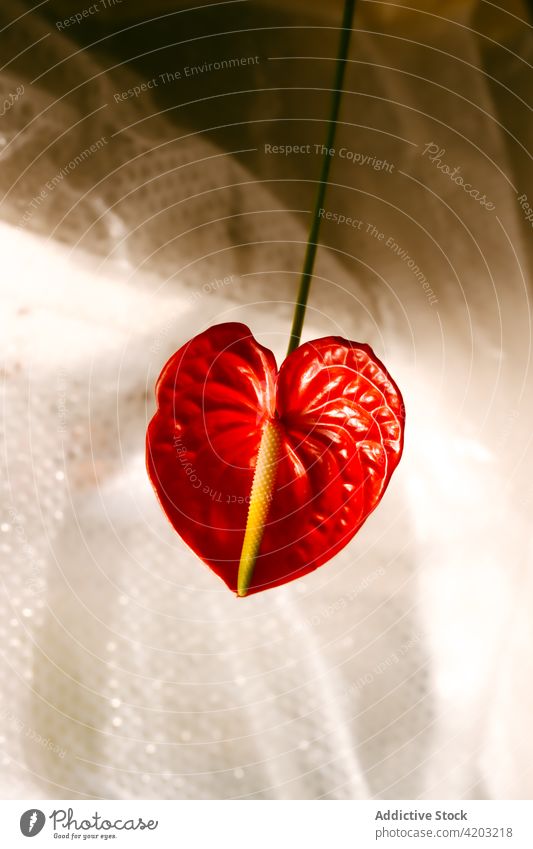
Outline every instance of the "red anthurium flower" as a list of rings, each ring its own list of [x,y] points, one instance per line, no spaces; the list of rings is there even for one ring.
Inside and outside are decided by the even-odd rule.
[[[147,431],[147,463],[149,476],[168,519],[187,544],[239,595],[255,593],[301,577],[325,563],[349,542],[381,499],[403,450],[404,408],[399,389],[368,345],[354,343],[339,337],[326,337],[306,343],[290,353],[278,371],[273,353],[258,343],[244,324],[228,323],[214,326],[192,339],[173,355],[162,370],[156,389],[158,408]]]

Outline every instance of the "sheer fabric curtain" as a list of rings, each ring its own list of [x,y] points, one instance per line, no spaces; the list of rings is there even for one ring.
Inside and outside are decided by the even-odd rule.
[[[327,209],[360,220],[361,228],[330,222],[325,226],[305,338],[335,333],[372,344],[402,386],[409,414],[405,458],[379,510],[352,543],[330,563],[302,581],[241,601],[235,600],[169,529],[156,503],[144,470],[144,431],[153,410],[153,385],[163,363],[185,340],[215,321],[243,320],[279,359],[284,355],[319,161],[313,150],[323,135],[339,4],[242,4],[242,13],[224,3],[180,17],[175,2],[150,4],[150,16],[169,15],[163,22],[142,23],[146,5],[130,0],[61,30],[55,25],[73,4],[51,3],[34,11],[5,0],[0,11],[3,119],[0,131],[3,381],[1,685],[2,794],[14,798],[406,798],[531,797],[529,726],[532,696],[527,671],[531,633],[530,456],[528,447],[531,406],[528,224],[519,201],[531,177],[528,75],[533,51],[521,6],[502,12],[477,3],[420,3],[416,12],[392,3],[360,3]],[[195,78],[187,87],[160,83],[132,97],[123,93],[186,65],[258,55],[237,74]],[[287,156],[267,153],[266,145],[310,144],[311,154]],[[439,165],[457,169],[493,210],[460,188]],[[193,42],[204,32],[228,34]]]

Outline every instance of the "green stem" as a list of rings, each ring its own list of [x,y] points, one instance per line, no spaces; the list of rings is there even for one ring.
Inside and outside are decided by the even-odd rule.
[[[313,217],[309,234],[300,287],[295,309],[288,354],[299,346],[312,276],[321,220],[319,213],[323,205],[327,186],[332,156],[330,152],[334,142],[341,97],[355,5],[355,0],[345,0],[330,113],[322,164]],[[237,595],[244,598],[248,592],[261,546],[275,482],[282,436],[275,422],[267,422],[263,431],[253,480],[246,527],[237,576]]]
[[[319,213],[324,203],[331,163],[333,156],[330,152],[333,146],[339,112],[354,12],[356,0],[345,0],[338,51],[330,114],[328,124],[326,141],[324,147],[323,158],[312,221],[309,233],[299,290],[295,307],[289,345],[287,355],[299,346],[311,283],[318,242],[321,220]]]

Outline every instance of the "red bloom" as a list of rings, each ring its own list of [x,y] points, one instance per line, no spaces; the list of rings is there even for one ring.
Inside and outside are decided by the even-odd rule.
[[[259,344],[245,325],[229,322],[211,328],[189,341],[169,359],[159,378],[156,389],[158,408],[147,431],[147,469],[167,518],[189,546],[235,591],[246,529],[255,514],[256,529],[247,536],[247,546],[252,548],[253,571],[246,592],[257,592],[298,578],[322,565],[347,544],[379,502],[400,459],[403,445],[404,409],[400,391],[370,347],[332,336],[303,344],[287,357],[278,372],[273,353]],[[248,513],[262,436],[263,446],[254,491],[255,510]]]

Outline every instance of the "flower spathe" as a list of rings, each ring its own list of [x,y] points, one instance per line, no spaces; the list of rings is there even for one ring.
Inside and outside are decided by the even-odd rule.
[[[401,392],[369,346],[333,336],[306,342],[288,355],[278,370],[273,353],[255,340],[249,328],[236,322],[215,325],[183,345],[164,366],[156,386],[157,409],[147,431],[147,468],[157,496],[171,524],[198,556],[239,596],[255,593],[297,579],[327,562],[350,541],[379,502],[402,455],[405,416]]]

